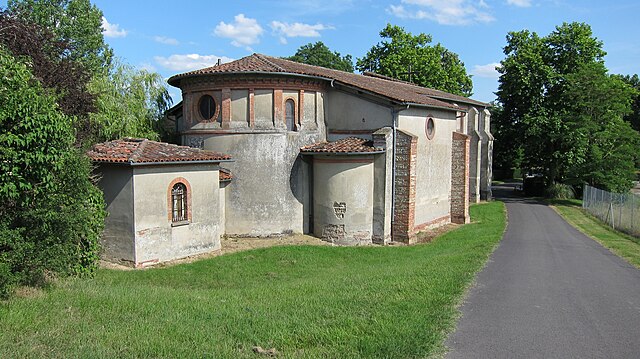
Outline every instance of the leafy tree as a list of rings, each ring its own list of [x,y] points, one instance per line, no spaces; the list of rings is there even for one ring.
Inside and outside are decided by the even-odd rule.
[[[410,81],[421,86],[432,88],[469,97],[472,93],[472,81],[458,55],[448,50],[439,43],[433,46],[429,45],[432,41],[432,36],[422,33],[414,36],[401,27],[388,24],[379,34],[385,40],[372,47],[364,57],[357,60],[356,68],[360,71],[371,71],[383,75]]]
[[[0,77],[3,81],[0,91],[0,147],[0,223],[0,296],[6,297],[16,285],[36,285],[45,283],[47,275],[63,275],[91,273],[95,267],[98,251],[98,239],[102,230],[105,214],[102,194],[90,181],[91,166],[87,158],[73,146],[74,141],[73,118],[62,113],[56,102],[57,98],[43,89],[38,80],[29,70],[28,64],[14,57],[0,45]]]
[[[307,64],[349,72],[354,72],[353,61],[351,55],[340,56],[342,55],[336,51],[332,52],[323,42],[319,41],[317,42],[304,45],[299,48],[293,56],[285,58],[289,60]]]
[[[67,42],[69,50],[67,55],[70,59],[81,63],[93,74],[108,71],[114,51],[105,43],[102,31],[102,21],[103,13],[96,6],[91,4],[90,0],[8,0],[8,10],[19,18],[46,28],[53,32],[57,40]]]
[[[87,91],[87,84],[91,78],[89,73],[66,55],[71,50],[66,42],[59,40],[49,31],[36,24],[27,23],[8,12],[2,11],[0,15],[0,43],[10,50],[14,56],[23,57],[30,63],[30,67],[33,74],[41,83],[43,87],[54,90],[58,94],[57,101],[61,111],[68,115],[82,117],[94,110],[94,96]]]
[[[637,93],[632,104],[632,112],[624,118],[635,130],[640,132],[640,79],[636,73],[632,76],[628,75],[618,77],[622,80],[635,89]]]
[[[97,111],[90,116],[93,127],[97,129],[95,135],[94,142],[98,142],[127,137],[143,137],[156,140],[160,137],[156,126],[171,104],[171,99],[163,79],[158,73],[152,73],[144,70],[138,71],[125,64],[116,64],[114,71],[108,76],[96,76],[90,85],[90,90],[97,95]]]
[[[637,137],[630,127],[622,124],[622,116],[628,113],[633,91],[619,79],[608,74],[603,59],[602,42],[594,38],[589,25],[578,23],[565,23],[547,36],[541,37],[526,30],[509,33],[504,51],[506,58],[501,62],[498,94],[498,100],[502,107],[502,114],[493,119],[496,127],[503,130],[502,135],[510,136],[512,146],[504,148],[497,146],[494,155],[498,157],[515,158],[508,151],[522,153],[521,167],[525,170],[543,174],[547,187],[557,182],[575,184],[586,182],[606,189],[622,191],[630,187],[633,174],[628,168],[638,154],[627,144],[636,144]],[[616,138],[629,140],[627,142],[615,140]]]

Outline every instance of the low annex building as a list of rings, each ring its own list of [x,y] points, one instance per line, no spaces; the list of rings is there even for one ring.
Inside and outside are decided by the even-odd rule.
[[[204,177],[219,176],[219,162],[233,158],[225,167],[234,175],[221,196],[200,195],[192,210],[210,214],[206,220],[195,216],[188,225],[175,227],[167,221],[169,207],[147,193],[144,200],[157,202],[157,224],[162,211],[165,223],[146,233],[142,225],[126,233],[138,239],[151,232],[164,234],[151,245],[166,248],[140,259],[162,261],[170,257],[171,245],[164,243],[178,231],[189,232],[192,248],[215,250],[218,236],[268,236],[295,233],[309,233],[336,244],[384,244],[394,241],[411,243],[419,231],[449,223],[467,223],[469,203],[490,198],[492,142],[488,104],[371,73],[355,74],[303,64],[259,54],[254,54],[239,60],[171,77],[168,83],[181,89],[183,100],[167,113],[181,145],[213,152],[219,156],[201,169],[196,160],[186,166],[150,166],[163,182],[152,184],[166,191],[173,178],[181,177],[192,180],[180,171],[203,173],[199,185],[205,186]],[[119,167],[109,164],[100,168],[132,168],[127,174],[135,184],[138,173],[145,172],[146,166]],[[210,229],[214,234],[201,244],[198,236]],[[105,242],[124,233],[106,231]],[[191,254],[189,249],[173,252],[175,258]],[[130,220],[109,218],[107,225]],[[210,189],[219,189],[219,181],[208,183]],[[185,241],[175,248],[186,248],[190,245]]]
[[[220,236],[225,233],[224,224],[225,187],[232,178],[230,173],[220,168],[220,163],[232,161],[230,155],[142,139],[123,139],[94,145],[87,155],[98,165],[96,169],[100,176],[99,185],[104,193],[108,214],[102,240],[102,257],[108,260],[138,267],[220,249]]]

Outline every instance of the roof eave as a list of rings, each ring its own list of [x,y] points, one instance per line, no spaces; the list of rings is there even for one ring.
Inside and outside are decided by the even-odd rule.
[[[386,150],[377,150],[379,151],[365,152],[323,152],[301,151],[302,154],[307,155],[330,155],[345,156],[366,155],[370,155],[386,153]]]
[[[127,166],[144,166],[167,165],[175,165],[198,164],[216,164],[224,162],[233,162],[236,160],[230,159],[223,159],[219,160],[201,160],[169,161],[145,162],[135,162],[129,161],[121,162],[111,161],[91,160],[95,163],[102,164],[107,164]]]

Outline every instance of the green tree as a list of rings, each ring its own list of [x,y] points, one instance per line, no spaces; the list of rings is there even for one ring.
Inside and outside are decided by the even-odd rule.
[[[67,55],[70,59],[82,63],[92,74],[108,71],[110,67],[113,51],[104,40],[102,25],[103,12],[95,6],[91,4],[90,0],[8,0],[8,9],[18,17],[46,28],[53,32],[58,40],[67,42],[70,50]]]
[[[351,55],[340,56],[342,55],[336,51],[332,52],[323,42],[319,41],[317,42],[304,45],[299,48],[293,56],[285,58],[289,60],[307,64],[349,72],[354,72],[353,61]]]
[[[86,156],[73,146],[74,141],[73,118],[62,113],[59,109],[56,97],[45,90],[29,70],[27,64],[14,57],[0,45],[0,76],[3,80],[0,91],[0,149],[0,204],[0,263],[0,296],[6,297],[16,285],[37,285],[45,283],[47,275],[66,275],[90,273],[95,269],[98,252],[98,240],[103,227],[105,214],[102,194],[90,181],[91,166]]]
[[[143,70],[139,71],[125,64],[116,64],[115,68],[109,76],[96,76],[90,85],[90,91],[97,95],[96,106],[98,110],[90,115],[92,126],[97,129],[93,143],[127,137],[142,137],[157,140],[159,137],[157,124],[163,118],[164,112],[171,106],[171,99],[163,78],[157,73],[153,73]]]
[[[557,182],[575,184],[586,182],[602,188],[620,191],[630,188],[632,176],[628,165],[638,155],[630,147],[619,141],[611,141],[615,138],[624,138],[635,144],[635,135],[630,127],[621,124],[622,116],[628,113],[633,91],[620,80],[608,74],[603,59],[602,43],[594,37],[588,25],[579,23],[564,24],[557,27],[549,36],[541,37],[526,30],[509,33],[504,51],[506,58],[501,62],[498,99],[502,109],[501,115],[493,119],[495,126],[504,130],[503,135],[511,136],[513,146],[509,148],[496,147],[495,157],[513,155],[500,151],[521,151],[522,159],[520,164],[525,171],[543,173],[547,187]]]
[[[357,60],[356,68],[360,71],[371,71],[383,75],[412,82],[421,86],[427,87],[469,97],[472,93],[472,81],[458,55],[448,50],[439,43],[431,47],[432,36],[422,33],[414,36],[401,27],[388,24],[379,34],[384,40],[372,47],[364,57]]]
[[[636,90],[636,95],[632,104],[632,112],[624,117],[625,121],[629,122],[635,130],[640,132],[640,79],[637,74],[631,76],[629,75],[619,76],[621,80],[622,80]]]

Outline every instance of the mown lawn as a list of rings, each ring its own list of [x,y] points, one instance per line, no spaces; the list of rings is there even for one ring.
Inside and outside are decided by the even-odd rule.
[[[342,358],[369,357],[404,358],[433,356],[444,353],[443,341],[454,326],[462,296],[501,238],[505,227],[504,206],[499,201],[470,207],[474,224],[463,226],[436,239],[432,243],[407,247],[364,247],[358,248],[311,246],[276,247],[232,254],[172,267],[133,271],[100,270],[95,278],[62,281],[49,289],[0,304],[0,358],[29,357],[89,358],[94,357],[172,357],[227,358],[259,357],[251,351],[253,346],[277,349],[281,357]]]
[[[640,239],[624,234],[613,229],[598,219],[583,210],[581,206],[582,202],[579,200],[550,200],[549,202],[568,223],[595,240],[631,264],[640,269]]]

